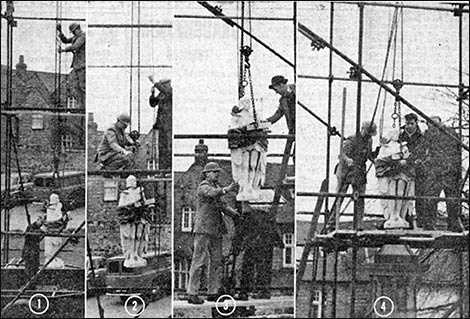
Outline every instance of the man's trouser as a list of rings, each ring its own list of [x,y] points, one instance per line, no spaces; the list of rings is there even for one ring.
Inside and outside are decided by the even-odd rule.
[[[266,241],[264,246],[259,245],[255,246],[249,245],[246,250],[245,250],[241,272],[241,280],[240,285],[242,293],[254,292],[255,290],[264,291],[269,291],[271,284],[272,271],[273,249],[272,243]]]
[[[74,95],[79,105],[79,108],[85,108],[86,100],[86,67],[78,69],[73,69],[71,73],[70,73],[72,85],[73,87]]]
[[[170,130],[164,127],[159,130],[158,134],[159,134],[158,142],[159,160],[159,169],[171,169],[172,165],[172,137],[171,122],[170,124]]]
[[[207,258],[209,258],[208,289],[208,294],[217,294],[221,286],[221,277],[223,264],[222,261],[223,256],[222,253],[222,237],[217,234],[213,235],[207,234],[194,234],[194,248],[191,266],[190,268],[189,281],[187,292],[190,295],[197,295],[199,291],[201,272]]]
[[[104,161],[100,162],[102,166],[102,169],[109,170],[130,169],[134,168],[135,164],[133,160],[133,157],[121,154],[116,152],[115,154],[107,158]]]
[[[441,191],[444,191],[445,197],[448,198],[452,197],[456,198],[460,198],[459,172],[449,172],[444,175],[429,176],[424,183],[420,185],[420,196],[428,196],[439,197]],[[437,220],[438,200],[433,199],[431,200],[422,200],[422,208],[417,209],[418,226],[427,229],[434,229]],[[459,201],[447,201],[446,203],[448,230],[461,231],[460,226],[459,205]]]
[[[360,196],[361,195],[365,194],[366,184],[351,183],[347,180],[342,180],[338,178],[338,184],[337,193],[343,194],[347,192],[349,185],[351,185],[354,193],[358,192]],[[364,215],[364,209],[365,205],[364,198],[358,198],[355,204],[354,215],[356,223],[355,229],[363,229],[364,227],[363,223]],[[342,203],[344,199],[343,197],[337,197],[331,210],[331,214],[327,226],[329,229],[334,228],[335,222],[336,214],[340,214],[341,210]]]

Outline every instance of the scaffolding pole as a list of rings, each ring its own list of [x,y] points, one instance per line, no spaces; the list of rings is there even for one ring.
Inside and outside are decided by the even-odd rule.
[[[403,82],[404,85],[411,86],[435,87],[440,87],[457,88],[461,87],[461,85],[441,83],[416,82],[405,81],[407,82]],[[331,80],[329,79],[340,81],[353,82],[358,81],[355,79],[343,77],[326,76],[308,75],[300,75],[297,77],[305,79],[324,80]],[[382,82],[386,84],[392,84],[395,82],[392,80],[383,80]],[[375,83],[374,81],[367,79],[362,79],[362,82],[369,83]],[[469,85],[463,85],[463,88],[469,88]]]
[[[295,65],[279,53],[273,49],[265,43],[260,39],[250,32],[243,28],[237,23],[223,14],[214,7],[207,2],[205,1],[198,1],[198,3],[211,12],[216,16],[220,17],[220,18],[230,26],[232,27],[236,27],[244,33],[246,34],[265,48],[283,61],[290,66],[294,68],[296,66]]]
[[[332,50],[339,56],[347,62],[358,69],[361,72],[371,79],[374,82],[379,85],[385,90],[392,95],[399,101],[403,103],[420,116],[427,120],[430,124],[434,126],[444,134],[462,146],[462,148],[469,152],[470,146],[464,144],[459,138],[452,135],[446,129],[435,123],[426,114],[416,107],[394,90],[373,75],[355,62],[346,55],[330,44],[325,40],[312,31],[303,24],[299,23],[299,31],[305,36],[311,40],[319,41],[331,50]]]
[[[44,264],[33,277],[30,278],[26,284],[22,287],[14,298],[3,308],[1,312],[3,317],[4,316],[6,312],[20,297],[26,290],[38,277],[46,268],[57,256],[64,248],[70,241],[72,237],[70,237],[66,239],[66,240],[51,257],[51,258],[44,263]],[[72,234],[76,234],[82,229],[85,224],[85,221],[81,221],[83,222],[76,228]]]

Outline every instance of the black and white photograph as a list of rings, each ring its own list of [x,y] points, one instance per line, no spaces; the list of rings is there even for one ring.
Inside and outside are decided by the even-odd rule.
[[[173,316],[178,318],[211,317],[294,317],[294,185],[295,93],[295,6],[293,2],[271,2],[241,1],[233,2],[215,1],[174,3],[174,177],[175,181],[174,194],[173,232],[174,273]]]
[[[152,318],[166,318],[171,316],[171,274],[172,248],[171,243],[172,163],[172,6],[171,2],[132,1],[88,2],[87,86],[88,90],[87,101],[88,129],[87,139],[88,161],[87,188],[87,297],[86,318],[126,318],[131,317]]]
[[[1,1],[0,214],[1,318],[469,318],[470,181],[469,176],[470,4],[464,1]]]
[[[468,289],[468,241],[469,237],[468,184],[469,117],[468,98],[469,60],[468,3],[411,2],[298,2],[298,48],[297,175],[296,228],[297,262],[296,289],[296,316],[314,318],[464,318],[469,316]]]
[[[1,1],[1,225],[1,318],[71,318],[84,317],[85,297],[85,272],[84,265],[85,243],[85,87],[86,2],[44,1],[19,2],[15,1]]]

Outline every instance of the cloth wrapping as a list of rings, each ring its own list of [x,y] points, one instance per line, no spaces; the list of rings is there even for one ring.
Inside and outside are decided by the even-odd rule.
[[[149,237],[149,223],[151,220],[150,210],[144,206],[145,202],[145,196],[141,187],[134,188],[130,187],[125,190],[121,193],[118,205],[118,213],[120,224],[120,235],[123,254],[125,258],[124,267],[131,268],[142,267],[147,265],[147,261],[143,258],[143,254],[147,252]]]
[[[415,188],[414,181],[415,173],[413,167],[408,163],[409,153],[406,143],[398,143],[398,131],[391,131],[382,139],[380,151],[375,161],[376,173],[378,180],[378,188],[381,195],[408,196],[415,196]],[[414,201],[410,200],[394,199],[381,199],[381,204],[385,220],[384,228],[407,228],[410,226],[406,219],[407,215],[414,215]]]
[[[266,171],[266,155],[268,146],[267,135],[267,128],[257,128],[262,125],[255,123],[251,110],[249,98],[245,97],[239,101],[239,106],[234,108],[231,114],[232,116],[230,127],[228,133],[229,146],[231,153],[232,174],[233,180],[239,184],[240,188],[237,197],[237,201],[254,201],[260,199],[260,187],[264,184]]]

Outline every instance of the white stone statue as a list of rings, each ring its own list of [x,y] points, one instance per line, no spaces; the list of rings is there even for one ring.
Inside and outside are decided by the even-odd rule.
[[[63,226],[63,221],[62,204],[57,194],[50,194],[49,204],[46,210],[46,223],[41,227],[45,232],[54,233],[54,232],[58,233],[62,230]],[[51,259],[51,258],[59,249],[62,244],[62,237],[56,237],[46,236],[44,239],[45,247],[44,245],[45,253],[45,262]],[[56,257],[48,264],[47,268],[56,269],[61,269],[65,268],[65,264],[63,260],[58,257]]]
[[[270,122],[258,122],[256,127],[252,112],[251,99],[246,96],[239,100],[239,106],[233,108],[231,114],[232,116],[229,128],[229,146],[231,150],[232,175],[234,181],[238,183],[240,187],[237,197],[237,201],[242,201],[259,200],[261,195],[259,193],[260,187],[264,184],[266,167],[267,140],[262,134],[268,132],[270,126]],[[238,136],[238,139],[233,137],[234,135]]]
[[[391,130],[384,135],[381,140],[381,147],[378,155],[375,161],[376,173],[378,180],[379,191],[381,195],[408,196],[414,196],[414,171],[407,161],[409,153],[406,142],[402,143],[398,142],[399,130]],[[414,215],[414,201],[410,200],[394,199],[382,199],[381,204],[385,220],[384,229],[401,228],[409,228],[409,224],[406,220],[407,215]]]
[[[141,267],[146,266],[147,262],[143,257],[144,253],[147,252],[149,237],[149,213],[148,209],[149,203],[145,198],[144,192],[142,187],[137,187],[137,181],[135,176],[131,175],[126,179],[126,189],[121,193],[118,205],[120,221],[120,227],[121,245],[125,259],[124,266],[130,268]]]

